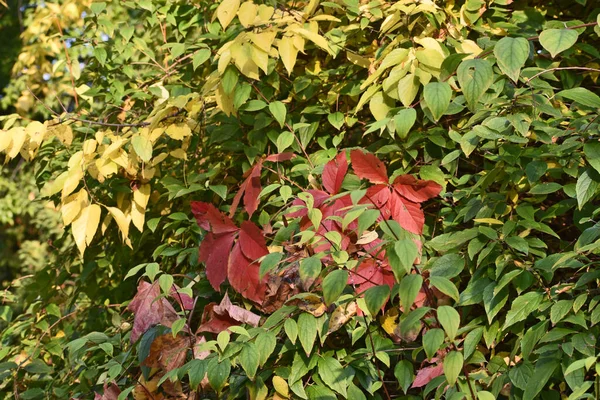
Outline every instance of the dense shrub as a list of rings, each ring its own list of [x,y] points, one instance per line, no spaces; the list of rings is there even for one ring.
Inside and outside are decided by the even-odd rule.
[[[230,1],[145,1],[47,3],[28,9],[24,45],[3,101],[18,112],[4,117],[0,151],[34,164],[42,196],[58,208],[73,241],[65,237],[58,257],[19,283],[22,291],[7,290],[0,356],[0,390],[8,398],[247,398],[360,399],[423,398],[474,399],[593,398],[599,395],[597,354],[600,314],[597,207],[600,166],[597,81],[600,71],[598,9],[593,1],[361,1],[255,2]]]

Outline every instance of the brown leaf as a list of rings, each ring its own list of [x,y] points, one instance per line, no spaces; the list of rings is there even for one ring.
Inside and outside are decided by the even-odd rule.
[[[159,298],[160,294],[160,288],[156,282],[152,284],[145,281],[141,281],[138,285],[137,292],[135,296],[126,309],[134,313],[134,320],[133,329],[131,335],[131,343],[136,342],[138,338],[152,326],[158,324],[168,327],[178,318],[175,310],[169,302],[164,298]]]
[[[336,308],[332,314],[329,321],[328,334],[337,331],[357,313],[357,304],[354,300],[352,302],[340,305]]]
[[[151,345],[148,357],[144,360],[143,364],[152,368],[159,368],[166,372],[168,372],[183,365],[185,362],[187,350],[189,349],[193,341],[192,337],[179,335],[174,338],[172,334],[169,333],[155,338]]]
[[[103,387],[104,391],[102,395],[98,393],[95,394],[94,400],[117,400],[119,395],[121,392],[118,386],[114,383],[110,384],[110,387],[109,385],[105,383]]]
[[[256,327],[260,320],[260,316],[253,313],[241,307],[232,304],[227,294],[225,296],[219,306],[214,303],[206,305],[202,318],[202,323],[196,332],[205,332],[218,333],[227,329],[231,326],[243,324],[247,324]]]
[[[306,293],[300,295],[293,299],[287,302],[288,305],[295,305],[300,309],[309,313],[316,317],[319,317],[324,314],[327,309],[327,307],[320,296],[310,293]]]

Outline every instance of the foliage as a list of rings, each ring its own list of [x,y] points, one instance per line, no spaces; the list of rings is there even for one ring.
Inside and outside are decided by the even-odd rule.
[[[63,225],[70,231],[58,258],[20,281],[22,293],[6,290],[0,356],[0,392],[20,398],[149,398],[354,399],[427,398],[472,399],[595,398],[600,390],[596,349],[600,317],[598,285],[600,158],[597,81],[600,69],[598,13],[593,2],[470,0],[464,2],[402,1],[218,2],[138,1],[84,3],[68,1],[30,9],[24,46],[6,97],[18,112],[3,117],[0,145],[8,160],[20,158],[36,165],[35,177],[43,196],[60,210]]]

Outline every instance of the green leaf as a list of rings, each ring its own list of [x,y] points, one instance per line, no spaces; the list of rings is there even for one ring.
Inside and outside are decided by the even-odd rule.
[[[316,338],[317,332],[317,322],[316,318],[312,315],[305,312],[301,313],[298,319],[298,337],[303,348],[307,356],[311,353]]]
[[[418,249],[415,243],[409,239],[401,239],[394,243],[393,251],[390,251],[389,262],[390,260],[391,267],[397,279],[410,272],[418,255]]]
[[[277,336],[271,331],[264,331],[257,336],[255,341],[259,354],[259,365],[262,366],[266,363],[268,359],[275,349],[277,342]]]
[[[289,131],[285,131],[280,134],[277,138],[276,144],[278,152],[280,153],[284,151],[294,143],[294,139],[295,139],[293,132]]]
[[[231,370],[231,364],[229,359],[223,359],[220,363],[218,358],[214,357],[209,361],[207,369],[207,375],[209,382],[211,386],[215,391],[220,392],[225,385],[229,377]]]
[[[292,344],[295,344],[296,340],[298,336],[298,327],[296,321],[290,318],[289,318],[285,320],[284,325],[284,329],[286,333]]]
[[[437,308],[437,317],[439,321],[447,335],[450,340],[454,340],[457,332],[460,325],[460,316],[458,312],[452,307],[448,306],[442,306]]]
[[[593,170],[588,168],[581,174],[577,180],[576,187],[576,192],[578,207],[580,209],[590,200],[594,197],[599,186],[600,179],[598,179],[598,173]]]
[[[583,150],[586,157],[586,161],[598,172],[600,172],[600,142],[596,141],[589,141],[584,144]]]
[[[325,304],[329,305],[333,303],[337,300],[344,290],[347,284],[348,280],[348,272],[341,269],[330,272],[323,280],[322,286],[323,290],[323,295],[325,302]]]
[[[548,183],[545,183],[539,184],[530,189],[529,193],[531,194],[538,195],[548,194],[553,193],[561,189],[562,187],[563,186],[558,183],[552,182]]]
[[[447,354],[443,361],[443,366],[444,374],[446,377],[447,382],[451,385],[454,385],[459,376],[463,366],[463,356],[461,352],[456,351],[452,351]]]
[[[406,138],[411,129],[416,121],[417,114],[415,108],[406,108],[399,111],[394,117],[394,123],[396,132],[400,138]]]
[[[557,359],[541,358],[536,363],[533,375],[534,379],[530,379],[525,389],[523,396],[524,399],[534,399],[544,387],[556,369],[560,364]]]
[[[261,262],[259,270],[259,274],[260,280],[268,273],[277,267],[283,256],[283,253],[270,253],[265,256]]]
[[[477,327],[467,334],[467,336],[465,337],[463,350],[464,354],[464,358],[468,360],[468,359],[475,351],[483,335],[483,327]]]
[[[435,276],[444,277],[449,279],[453,278],[457,276],[462,272],[464,268],[465,262],[464,258],[459,254],[447,254],[435,260],[430,270],[430,276]]]
[[[199,50],[198,50],[194,55],[192,59],[192,65],[194,70],[195,70],[201,65],[209,59],[211,55],[211,53],[210,49],[204,48]]]
[[[514,386],[520,389],[524,390],[526,387],[528,382],[532,379],[534,370],[533,366],[528,362],[523,362],[515,367],[509,370],[509,377]]]
[[[430,276],[429,280],[432,286],[436,287],[438,290],[447,295],[457,302],[459,301],[459,297],[460,295],[458,290],[454,284],[448,279],[444,277],[438,276]]]
[[[389,286],[384,284],[384,285],[375,286],[368,289],[364,293],[364,298],[367,308],[369,312],[373,317],[377,315],[387,300],[390,294],[390,290]]]
[[[437,353],[440,347],[444,342],[445,335],[442,329],[435,328],[427,331],[423,336],[423,347],[428,359],[432,359]]]
[[[398,381],[400,387],[406,395],[415,377],[414,372],[413,365],[407,360],[400,360],[396,365],[394,369],[394,375]]]
[[[171,329],[173,337],[176,337],[179,332],[183,329],[187,321],[187,319],[185,318],[181,318],[173,322],[172,326],[171,324]]]
[[[149,139],[144,136],[136,135],[131,140],[132,145],[134,150],[143,162],[149,162],[152,157],[153,148],[152,150],[152,144]]]
[[[326,356],[324,357],[320,357],[318,361],[318,370],[319,376],[328,387],[329,387],[346,398],[347,396],[347,378],[346,373],[348,370],[341,365],[338,360],[330,356]]]
[[[547,29],[542,32],[539,37],[540,44],[550,53],[553,58],[558,54],[570,48],[576,43],[578,36],[577,31],[572,29]]]
[[[525,170],[528,179],[531,183],[535,183],[543,176],[544,176],[548,168],[546,161],[536,160],[531,162],[526,165]]]
[[[511,308],[507,314],[503,328],[503,330],[527,318],[531,313],[537,309],[542,299],[542,294],[538,292],[529,292],[516,298],[511,304]]]
[[[556,95],[559,96],[564,97],[586,106],[594,108],[600,108],[600,96],[599,96],[587,89],[582,87],[579,87],[571,89],[559,91]]]
[[[505,239],[505,242],[512,248],[525,254],[529,254],[529,245],[527,241],[523,238],[518,236],[510,236]]]
[[[496,285],[495,283],[491,283],[487,285],[483,292],[483,296],[484,308],[486,312],[487,318],[490,325],[493,323],[495,317],[504,307],[508,300],[508,289],[503,289],[497,292],[495,291]]]
[[[496,395],[495,397],[494,394],[488,391],[478,391],[477,394],[478,400],[494,400],[496,399]]]
[[[457,77],[470,109],[474,110],[480,98],[487,90],[493,82],[493,71],[491,65],[486,60],[478,59],[470,59],[462,62],[457,70]]]
[[[340,130],[344,123],[344,114],[340,112],[334,112],[336,113],[328,114],[327,118],[330,124],[338,130]]]
[[[95,48],[94,49],[94,56],[99,62],[102,66],[104,66],[106,62],[107,58],[107,50],[101,47],[97,47]]]
[[[187,371],[189,378],[190,387],[194,390],[196,390],[201,382],[204,378],[206,374],[206,362],[207,361],[203,360],[194,359],[189,362],[189,368]]]
[[[410,274],[403,277],[400,283],[398,291],[400,299],[401,306],[405,313],[409,311],[417,296],[419,292],[422,287],[423,279],[420,274]]]
[[[551,307],[550,316],[552,324],[555,324],[562,320],[571,310],[573,305],[574,300],[560,300]]]
[[[310,279],[314,280],[320,275],[322,268],[321,260],[317,257],[313,256],[312,257],[306,258],[301,260],[299,270],[300,279],[304,282]]]
[[[280,125],[281,128],[283,128],[285,124],[286,114],[287,112],[286,107],[283,103],[279,101],[276,101],[268,104],[270,105],[268,106],[269,110],[273,116]]]
[[[260,358],[258,348],[256,344],[251,342],[246,342],[244,346],[238,357],[240,364],[250,379],[253,379],[258,369],[259,365]]]
[[[529,55],[530,47],[528,40],[524,38],[514,38],[504,37],[498,41],[494,48],[494,54],[497,60],[498,65],[502,71],[504,73],[515,82],[518,80],[521,69],[524,65]]]
[[[450,86],[447,82],[431,82],[425,85],[423,95],[426,102],[436,122],[445,113],[449,106],[452,96],[452,90]]]
[[[230,342],[230,334],[229,332],[225,330],[226,331],[221,331],[217,336],[217,343],[221,351],[226,351],[225,350]]]

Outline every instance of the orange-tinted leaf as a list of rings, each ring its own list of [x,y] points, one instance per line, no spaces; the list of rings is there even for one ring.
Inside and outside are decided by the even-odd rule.
[[[355,173],[359,178],[368,180],[372,183],[379,183],[386,184],[389,182],[385,165],[375,156],[371,154],[366,154],[361,151],[363,150],[352,150],[351,155],[352,167]]]
[[[394,181],[393,187],[400,195],[413,202],[420,203],[437,196],[441,192],[442,188],[438,183],[430,180],[422,181],[424,180],[418,180],[411,175],[402,175],[397,177]]]
[[[400,224],[401,227],[410,232],[421,235],[425,219],[424,214],[418,203],[414,203],[402,197],[398,193],[394,192],[391,197],[390,205],[389,206],[391,213],[393,219]]]
[[[160,295],[160,289],[157,283],[151,284],[145,281],[140,281],[138,286],[136,295],[126,308],[134,314],[134,322],[131,334],[131,342],[136,342],[138,338],[152,326],[158,324],[168,327],[178,318],[175,310],[169,302],[164,298],[158,298]]]
[[[327,163],[324,167],[322,175],[323,186],[330,194],[334,194],[338,193],[342,185],[345,176],[347,175],[348,165],[345,152],[341,152],[332,160]]]
[[[262,280],[259,277],[259,263],[254,262],[246,257],[242,251],[239,240],[234,246],[229,259],[228,274],[228,278],[231,285],[236,291],[246,298],[261,304],[265,298],[266,288],[266,281],[268,276],[264,276]]]

